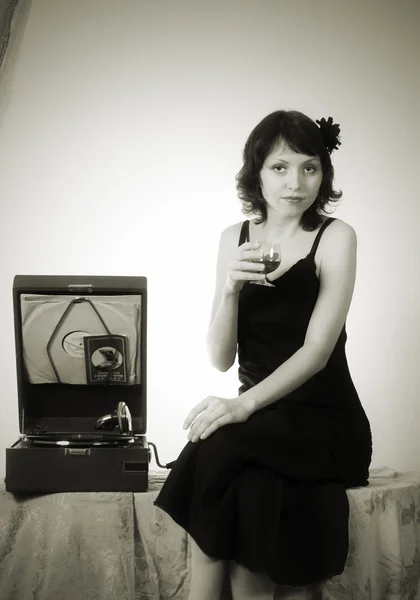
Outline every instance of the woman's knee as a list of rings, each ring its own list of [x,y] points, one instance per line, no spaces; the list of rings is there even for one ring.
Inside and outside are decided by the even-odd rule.
[[[235,598],[239,596],[240,593],[245,593],[251,598],[254,593],[255,596],[267,593],[267,598],[274,593],[276,585],[268,576],[262,573],[254,573],[234,561],[229,562],[231,588]],[[239,592],[235,595],[235,591]]]
[[[189,542],[191,545],[191,550],[192,560],[196,562],[211,564],[224,564],[225,562],[223,560],[211,557],[204,553],[192,537],[189,534]]]

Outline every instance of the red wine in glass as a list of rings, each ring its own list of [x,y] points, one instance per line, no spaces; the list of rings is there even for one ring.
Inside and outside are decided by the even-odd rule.
[[[270,273],[274,271],[278,268],[280,264],[280,260],[269,260],[271,259],[265,260],[263,257],[262,263],[265,267],[265,272],[266,274]]]
[[[263,252],[263,256],[259,259],[256,259],[251,262],[262,263],[265,267],[265,275],[274,271],[279,267],[281,260],[281,255],[280,246],[278,243],[266,242],[259,242],[259,249]],[[250,281],[250,283],[258,285],[262,285],[268,287],[276,287],[266,279],[262,280]]]

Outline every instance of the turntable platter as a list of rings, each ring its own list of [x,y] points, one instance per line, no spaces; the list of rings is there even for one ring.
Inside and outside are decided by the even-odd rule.
[[[115,447],[128,446],[139,441],[136,437],[120,435],[102,435],[61,433],[63,434],[40,435],[32,436],[23,436],[22,441],[34,446],[52,446],[75,447],[89,447],[93,446],[108,447]]]

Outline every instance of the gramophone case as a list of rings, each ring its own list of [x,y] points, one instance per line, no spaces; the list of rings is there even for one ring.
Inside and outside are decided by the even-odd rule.
[[[147,281],[146,277],[16,275],[13,284],[13,305],[14,313],[20,438],[6,452],[6,490],[22,494],[85,491],[147,491],[150,454],[146,438],[147,399],[146,395],[147,359]]]

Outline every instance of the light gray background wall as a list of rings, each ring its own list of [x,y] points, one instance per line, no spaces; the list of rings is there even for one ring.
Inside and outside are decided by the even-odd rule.
[[[337,185],[345,194],[335,215],[354,226],[359,240],[357,284],[348,320],[348,358],[353,378],[373,427],[375,466],[387,465],[397,469],[420,469],[419,404],[419,220],[418,107],[419,3],[414,1],[244,0],[21,0],[27,10],[23,35],[10,58],[2,88],[0,119],[1,211],[0,343],[2,387],[0,407],[0,471],[4,472],[4,450],[18,435],[11,285],[15,273],[148,275],[149,283],[149,357],[148,438],[157,444],[162,463],[175,459],[187,440],[181,424],[192,407],[208,394],[234,395],[237,388],[236,369],[220,375],[209,366],[204,343],[213,291],[218,236],[224,227],[243,218],[236,195],[234,176],[240,168],[242,147],[250,131],[263,116],[279,108],[297,108],[315,119],[332,115],[342,128],[342,148],[333,155]]]

